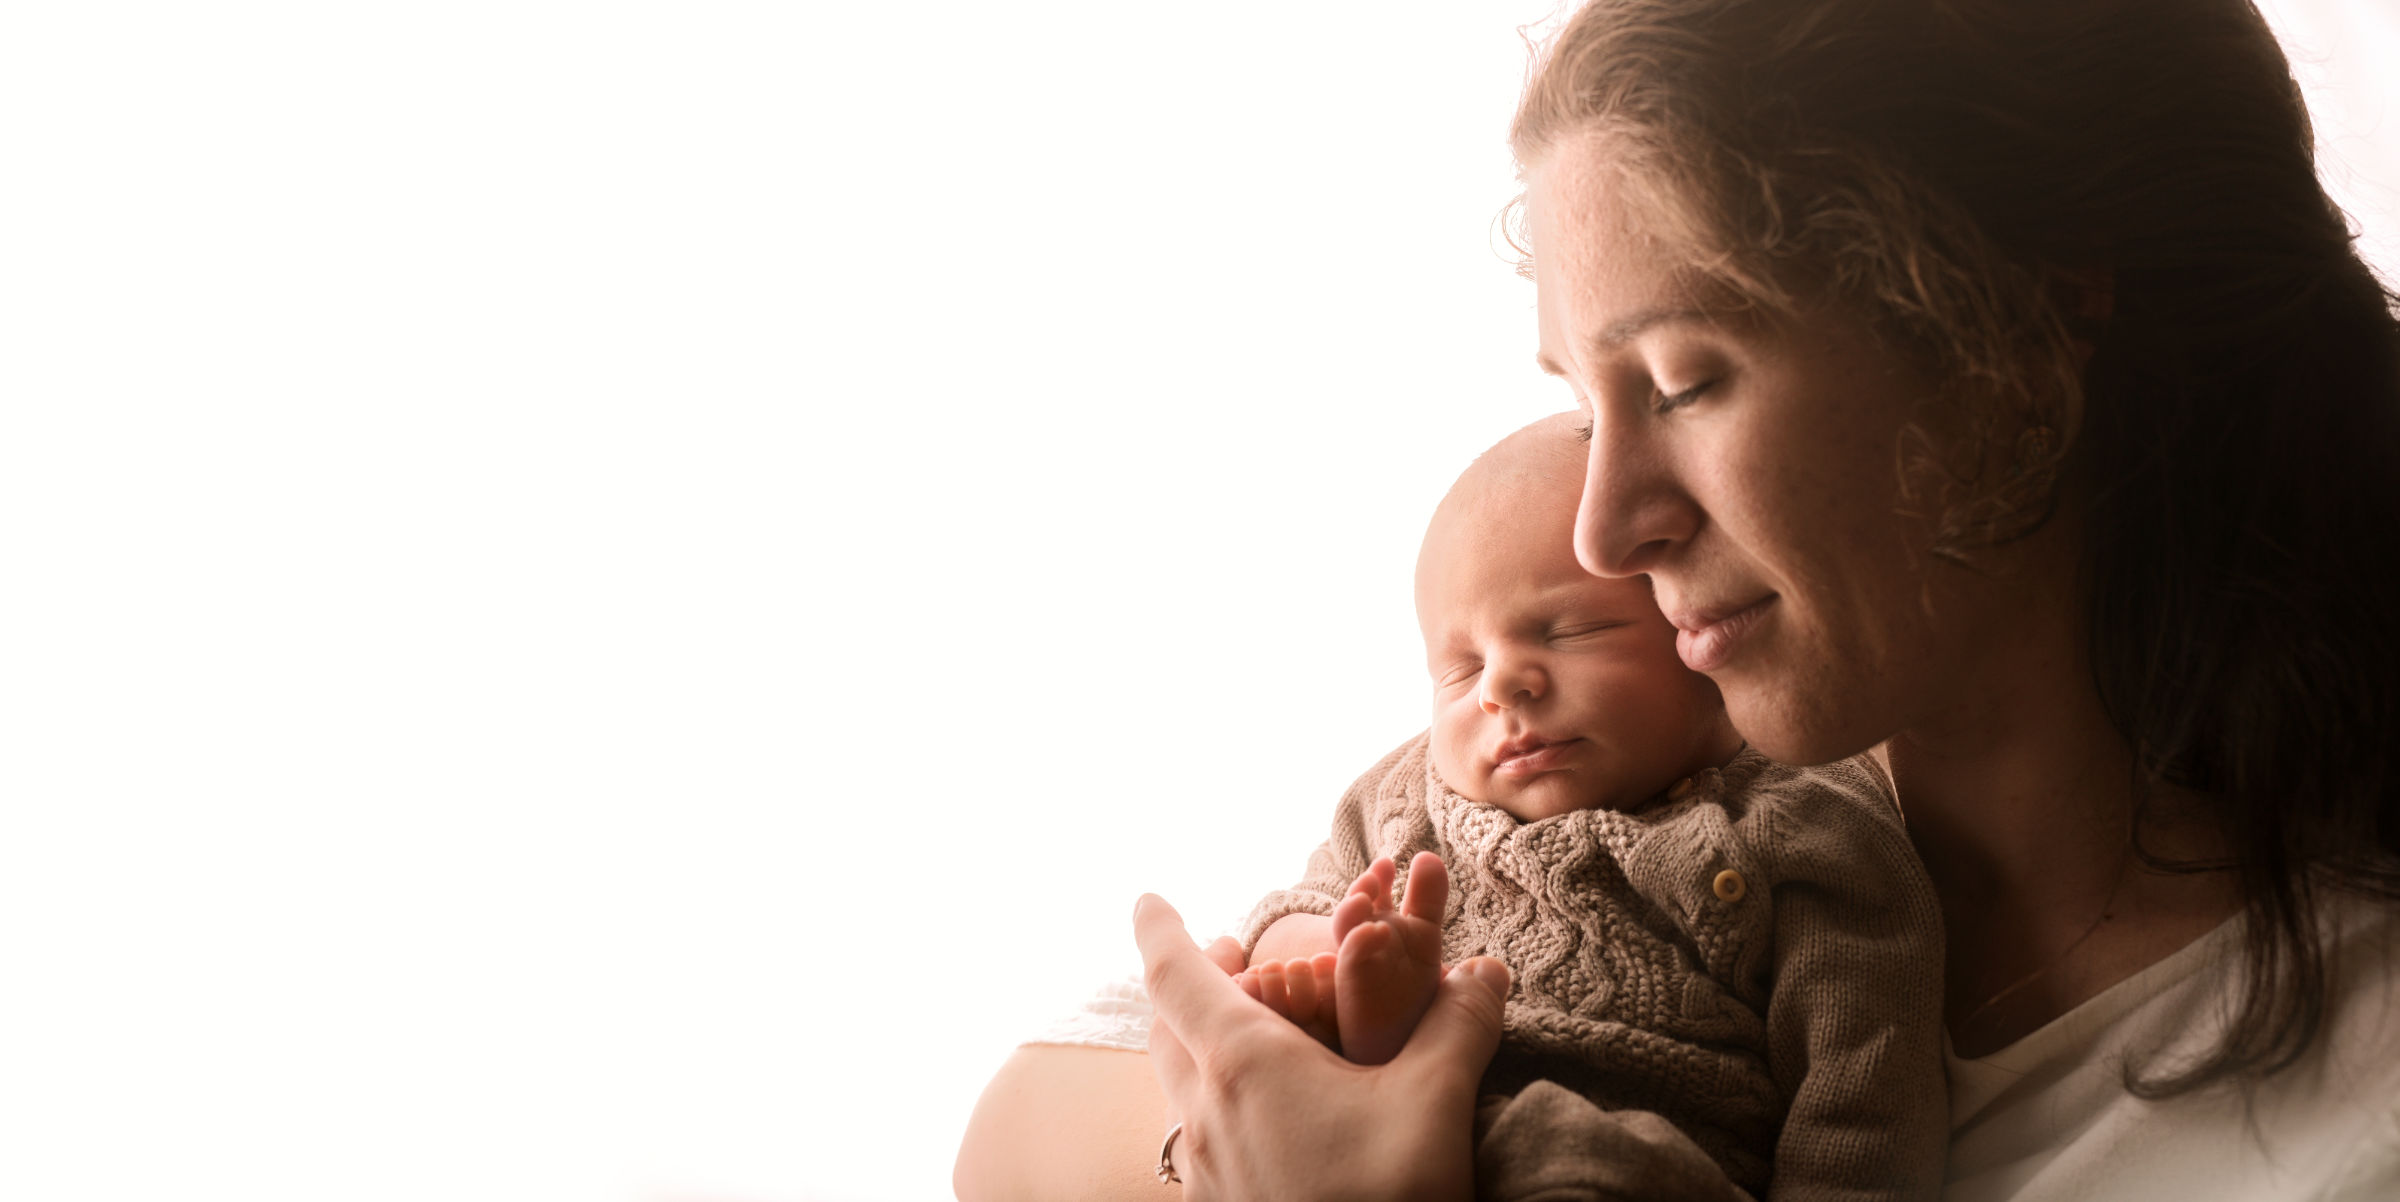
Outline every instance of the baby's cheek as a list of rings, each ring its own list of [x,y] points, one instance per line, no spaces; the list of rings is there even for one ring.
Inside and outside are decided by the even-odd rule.
[[[1470,757],[1466,752],[1471,748],[1474,729],[1471,717],[1460,713],[1456,706],[1444,706],[1437,701],[1433,717],[1430,752],[1434,768],[1443,781],[1454,789],[1472,786]]]

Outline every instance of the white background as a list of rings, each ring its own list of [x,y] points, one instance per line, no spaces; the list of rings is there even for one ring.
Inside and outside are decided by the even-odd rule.
[[[1514,191],[1503,136],[1540,3],[485,3],[10,6],[0,32],[0,1196],[35,1198],[870,1200],[940,1197],[975,1093],[1017,1040],[1134,961],[1126,921],[1139,891],[1165,893],[1205,936],[1296,872],[1344,783],[1421,723],[1424,699],[1407,581],[1422,517],[1473,452],[1568,397],[1532,370],[1531,287],[1513,276],[1493,222]],[[2400,20],[2384,0],[2282,0],[2341,195],[2394,265]]]

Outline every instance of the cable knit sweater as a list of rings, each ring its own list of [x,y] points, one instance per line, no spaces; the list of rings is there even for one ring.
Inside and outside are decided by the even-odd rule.
[[[1515,974],[1501,1051],[1486,1074],[1477,1127],[1479,1194],[1489,1198],[1737,1197],[1869,1199],[1927,1197],[1938,1191],[1947,1131],[1940,1035],[1941,929],[1932,887],[1904,835],[1886,776],[1864,756],[1816,770],[1787,768],[1748,750],[1637,811],[1583,810],[1528,823],[1450,792],[1432,770],[1426,735],[1392,752],[1349,790],[1299,886],[1263,898],[1239,931],[1246,947],[1287,913],[1326,914],[1375,858],[1434,850],[1448,861],[1452,886],[1444,917],[1444,960],[1495,955]]]

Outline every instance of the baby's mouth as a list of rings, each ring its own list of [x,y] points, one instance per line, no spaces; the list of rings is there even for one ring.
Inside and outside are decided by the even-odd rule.
[[[1561,764],[1575,744],[1582,742],[1581,738],[1554,740],[1526,737],[1504,742],[1494,755],[1494,775],[1505,777],[1526,777],[1555,769]]]

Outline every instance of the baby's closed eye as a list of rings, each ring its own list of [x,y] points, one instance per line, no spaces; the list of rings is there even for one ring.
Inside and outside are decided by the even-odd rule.
[[[1573,641],[1601,635],[1611,631],[1630,627],[1633,623],[1622,621],[1603,621],[1568,624],[1551,628],[1548,637],[1551,642]]]

